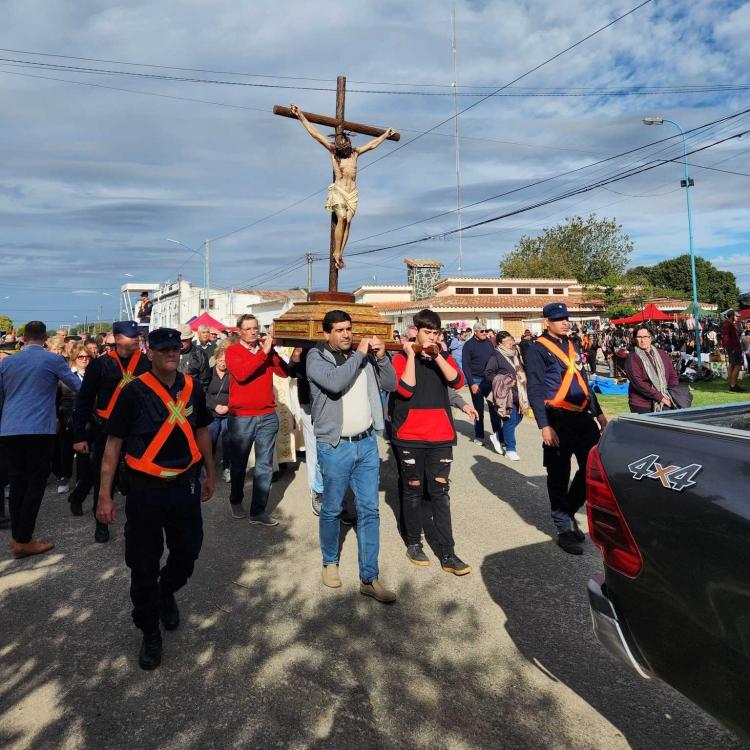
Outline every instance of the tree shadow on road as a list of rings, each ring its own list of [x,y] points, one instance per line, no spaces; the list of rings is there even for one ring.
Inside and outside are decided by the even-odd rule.
[[[140,636],[129,621],[128,578],[120,545],[81,544],[53,557],[0,562],[7,578],[0,591],[4,627],[0,661],[0,744],[5,748],[162,748],[186,750],[212,748],[434,748],[467,747],[483,749],[570,746],[563,735],[552,745],[540,739],[549,720],[564,724],[564,713],[550,696],[524,687],[528,676],[511,661],[498,681],[497,661],[503,654],[479,645],[480,621],[476,608],[447,602],[425,607],[409,583],[401,586],[399,603],[388,607],[359,595],[349,575],[342,590],[322,589],[318,569],[275,576],[274,567],[284,555],[293,560],[295,540],[285,526],[261,530],[230,520],[223,509],[206,518],[207,540],[193,580],[178,595],[183,621],[177,632],[165,633],[163,666],[151,673],[141,671],[135,662]],[[454,649],[435,648],[436,630],[456,634]]]

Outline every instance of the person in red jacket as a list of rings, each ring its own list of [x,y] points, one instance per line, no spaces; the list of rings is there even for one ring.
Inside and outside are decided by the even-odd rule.
[[[288,377],[289,368],[274,350],[272,336],[267,336],[261,341],[259,324],[254,315],[244,314],[237,321],[240,341],[227,348],[225,357],[227,369],[230,374],[228,432],[231,448],[231,472],[230,506],[233,518],[246,517],[242,504],[247,463],[251,449],[255,444],[255,459],[250,517],[251,523],[275,527],[279,522],[266,511],[272,481],[274,452],[279,423],[273,389],[273,375]]]
[[[406,537],[408,559],[415,565],[424,566],[431,563],[422,548],[421,502],[425,492],[430,501],[439,550],[441,567],[445,571],[460,576],[471,572],[471,567],[457,557],[454,550],[448,481],[452,459],[452,446],[456,444],[456,431],[452,419],[448,388],[460,389],[465,382],[461,370],[450,355],[445,356],[440,347],[441,319],[434,311],[425,308],[413,316],[417,331],[415,342],[404,340],[403,351],[394,357],[393,364],[397,379],[396,392],[392,394],[389,408],[392,427],[392,441],[399,467],[402,508]],[[415,352],[415,345],[419,345],[419,352]]]
[[[722,323],[721,330],[721,343],[726,352],[728,360],[728,366],[729,390],[733,392],[745,392],[744,388],[736,384],[741,370],[742,362],[742,349],[738,331],[735,322],[735,311],[731,310],[726,313],[725,319]]]

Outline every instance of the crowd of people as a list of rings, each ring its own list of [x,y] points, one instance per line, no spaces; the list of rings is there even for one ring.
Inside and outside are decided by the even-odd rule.
[[[217,474],[228,484],[230,517],[268,528],[280,523],[267,509],[273,478],[273,457],[279,426],[273,379],[297,379],[312,513],[318,516],[323,585],[334,589],[343,586],[339,570],[340,523],[356,523],[361,593],[383,603],[394,602],[398,595],[379,580],[379,436],[388,441],[398,466],[399,527],[408,560],[418,567],[432,564],[423,544],[422,501],[428,499],[435,531],[433,547],[443,571],[462,577],[473,569],[456,553],[450,499],[450,474],[457,433],[451,409],[461,410],[474,422],[474,443],[485,445],[485,411],[489,411],[489,448],[511,461],[520,461],[515,431],[525,417],[533,417],[540,432],[552,521],[561,550],[580,556],[585,536],[575,517],[585,498],[585,459],[607,423],[586,372],[596,373],[599,352],[610,362],[624,346],[631,411],[648,412],[687,406],[672,353],[691,343],[678,326],[622,328],[572,325],[564,302],[544,306],[545,332],[535,336],[526,330],[518,343],[509,331],[494,331],[477,321],[470,330],[446,331],[437,312],[422,309],[398,339],[402,348],[393,354],[377,336],[354,340],[350,315],[340,310],[328,311],[323,321],[324,340],[307,348],[281,350],[252,314],[241,315],[234,330],[221,331],[205,326],[144,330],[143,321],[117,321],[108,333],[97,336],[48,335],[43,322],[27,322],[20,342],[11,333],[0,347],[0,527],[11,527],[11,551],[17,559],[50,551],[54,545],[33,535],[49,474],[56,476],[58,494],[67,494],[72,515],[80,516],[91,493],[95,542],[107,543],[118,511],[113,499],[116,488],[125,498],[125,560],[130,569],[134,624],[144,633],[138,660],[143,669],[154,669],[161,661],[161,630],[179,627],[179,609],[174,595],[191,576],[202,545],[201,503],[213,496]],[[750,349],[750,324],[741,337],[732,314],[715,334],[712,346],[726,349],[730,370]],[[252,493],[246,509],[245,486],[249,455],[253,448]],[[347,517],[346,496],[352,490],[355,517]],[[5,515],[5,487],[9,485],[10,520]],[[470,404],[458,392],[468,386]],[[164,541],[170,553],[161,567]],[[573,455],[579,464],[571,481]]]

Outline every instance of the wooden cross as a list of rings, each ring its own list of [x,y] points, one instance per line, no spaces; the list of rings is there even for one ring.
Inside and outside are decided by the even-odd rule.
[[[334,128],[336,135],[342,134],[345,130],[375,137],[382,135],[385,129],[345,120],[345,106],[346,76],[338,76],[336,94],[336,114],[334,118],[307,112],[303,112],[309,122]],[[335,213],[332,213],[331,218],[329,277],[329,292],[338,292],[338,269],[334,262],[333,254],[336,219]],[[274,114],[297,120],[290,108],[277,105],[272,108]],[[397,133],[393,133],[387,140],[399,141],[401,136]]]

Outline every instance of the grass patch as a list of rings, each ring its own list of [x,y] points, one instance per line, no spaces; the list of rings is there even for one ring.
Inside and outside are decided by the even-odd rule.
[[[718,379],[706,382],[702,382],[690,385],[693,396],[693,407],[713,406],[725,404],[746,402],[750,401],[750,379],[744,378],[737,383],[749,389],[749,393],[732,393],[728,391],[728,380]],[[629,413],[629,409],[626,395],[607,395],[597,394],[597,399],[606,416],[612,418],[623,413]]]

